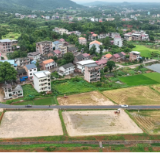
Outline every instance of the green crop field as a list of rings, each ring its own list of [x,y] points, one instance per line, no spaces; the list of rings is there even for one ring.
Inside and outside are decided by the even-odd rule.
[[[143,74],[145,76],[153,80],[158,82],[159,84],[160,82],[160,73],[154,72],[153,73]]]
[[[31,86],[33,85],[27,84],[22,86],[24,95],[24,97],[31,96],[37,96],[40,94]]]
[[[150,59],[151,55],[152,52],[159,53],[160,55],[160,50],[152,49],[142,45],[136,45],[136,47],[132,49],[135,51],[139,51],[140,52],[142,57],[149,57]]]
[[[46,97],[48,98],[37,99],[30,101],[26,101],[18,103],[15,104],[17,105],[29,105],[27,104],[34,105],[50,105],[57,104],[56,99],[56,97]]]
[[[158,84],[158,82],[152,79],[147,77],[144,75],[137,75],[133,76],[123,77],[119,78],[121,82],[122,81],[124,83],[125,83],[129,86],[145,85],[156,84]]]
[[[77,82],[73,82],[72,80],[68,80],[67,82],[59,83],[52,82],[52,86],[53,90],[57,90],[60,95],[68,94],[81,93],[88,92],[96,90],[96,88],[91,84],[87,82],[82,79],[81,80]]]

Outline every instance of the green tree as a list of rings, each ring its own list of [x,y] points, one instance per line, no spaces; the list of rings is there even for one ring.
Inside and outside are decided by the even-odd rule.
[[[96,49],[95,45],[93,45],[90,50],[90,54],[93,55],[96,53]]]
[[[15,67],[12,67],[10,63],[6,62],[2,63],[4,62],[0,62],[0,82],[2,83],[11,81],[15,81],[17,76],[17,71],[13,68]]]
[[[108,61],[107,64],[108,67],[110,72],[111,74],[111,72],[115,66],[115,62],[113,61]]]
[[[71,62],[72,63],[74,59],[74,57],[73,53],[69,52],[65,54],[64,53],[63,59],[67,62],[65,63],[70,63]]]
[[[101,44],[99,48],[100,48],[100,54],[102,57],[103,51],[103,46]]]

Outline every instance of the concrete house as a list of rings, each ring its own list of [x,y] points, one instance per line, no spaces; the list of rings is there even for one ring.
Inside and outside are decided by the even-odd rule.
[[[36,43],[36,52],[37,52],[41,54],[48,54],[49,52],[49,51],[53,50],[52,46],[52,42],[50,41],[44,41]]]
[[[130,61],[134,61],[137,60],[137,62],[140,58],[140,52],[134,51],[133,51],[129,53],[130,57],[129,58]]]
[[[74,47],[68,47],[68,52],[74,53],[73,54],[78,52],[78,48]]]
[[[102,55],[102,59],[110,60],[112,58],[112,54],[107,54],[103,56]]]
[[[133,40],[132,39],[132,33],[130,32],[125,34],[124,35],[124,40],[129,41]]]
[[[22,85],[16,85],[12,86],[11,84],[5,84],[2,86],[4,93],[5,96],[4,99],[9,99],[23,97],[23,90],[21,86]]]
[[[28,75],[25,69],[23,68],[18,68],[17,71],[17,80],[21,82],[26,81],[28,79]]]
[[[97,63],[93,60],[82,60],[84,61],[80,61],[76,63],[77,68],[76,66],[77,70],[78,71],[82,73],[84,73],[85,69],[85,66],[89,64],[95,64]]]
[[[53,31],[62,35],[64,34],[68,34],[69,31],[67,29],[55,27],[55,29],[53,29]]]
[[[90,54],[84,53],[85,54],[80,54],[76,56],[75,56],[73,64],[74,63],[75,64],[80,61],[85,60],[91,59],[90,58]]]
[[[2,53],[6,53],[13,52],[14,48],[12,47],[15,45],[17,45],[18,41],[17,40],[3,39],[1,40],[0,41],[0,52]]]
[[[98,35],[98,39],[104,39],[109,36],[107,33],[102,33]]]
[[[98,41],[94,40],[96,41],[94,41],[89,44],[89,49],[91,49],[94,45],[96,48],[96,52],[99,53],[100,53],[100,45],[102,45],[102,43]]]
[[[37,90],[37,92],[50,92],[51,90],[51,72],[45,70],[43,71],[39,71],[33,74],[33,81],[35,90]]]
[[[127,54],[123,52],[119,52],[121,53],[118,53],[120,57],[120,58],[124,60],[126,55]]]
[[[79,43],[79,44],[84,45],[88,44],[87,43],[87,39],[83,37],[81,37],[78,39]]]
[[[91,33],[90,37],[89,35],[89,40],[93,41],[97,39],[98,39],[98,34],[92,33],[94,34]]]
[[[100,81],[100,69],[97,64],[89,64],[85,66],[84,76],[84,80],[86,80],[88,82],[95,82]]]
[[[27,65],[23,68],[26,70],[29,80],[32,80],[33,78],[33,74],[37,72],[37,68],[34,64],[30,64],[28,65]]]
[[[28,53],[27,56],[29,58],[31,59],[29,60],[35,61],[40,60],[40,53],[36,52],[30,52],[32,53]]]
[[[75,66],[71,63],[69,63],[64,65],[60,67],[59,66],[58,73],[60,76],[64,76],[68,75],[73,74],[75,70]]]
[[[22,58],[16,58],[15,60],[15,64],[16,62],[17,66],[22,66],[20,67],[30,64],[30,58],[26,57]]]
[[[121,58],[119,54],[113,54],[112,58],[110,59],[115,62],[119,62]]]
[[[121,37],[119,36],[115,36],[114,39],[114,45],[119,46],[117,47],[122,47],[123,45],[123,41]]]
[[[57,66],[57,64],[53,59],[49,59],[42,62],[42,68],[45,70],[50,70]]]
[[[106,59],[102,59],[98,61],[96,61],[96,63],[99,67],[100,69],[104,69],[104,68],[107,64],[107,60]]]

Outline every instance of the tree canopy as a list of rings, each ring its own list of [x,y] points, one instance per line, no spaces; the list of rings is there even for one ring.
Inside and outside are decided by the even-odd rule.
[[[17,72],[11,65],[10,63],[6,62],[0,62],[0,83],[9,82],[11,81],[15,81],[16,80]]]

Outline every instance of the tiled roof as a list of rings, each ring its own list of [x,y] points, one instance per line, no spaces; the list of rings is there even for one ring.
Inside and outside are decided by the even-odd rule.
[[[79,40],[81,40],[86,39],[84,37],[80,37]]]
[[[73,66],[73,67],[75,66],[71,63],[67,63],[69,64],[66,64],[60,67],[66,68],[65,69]]]
[[[81,54],[85,57],[87,57],[91,55],[87,53],[83,53],[85,54]]]
[[[102,59],[98,61],[95,62],[99,65],[108,63],[107,62],[107,60],[106,59]]]
[[[109,59],[110,58],[113,56],[110,54],[106,54],[105,57]]]
[[[54,50],[54,53],[57,54],[61,54],[61,51],[59,50]]]
[[[126,55],[126,53],[122,52],[121,53],[121,54]]]
[[[120,58],[120,56],[121,55],[117,54],[112,55],[116,58]]]
[[[46,64],[51,63],[55,60],[52,59],[47,60],[43,61],[43,64]]]
[[[96,41],[91,42],[90,45],[95,44],[101,45],[102,43],[98,41],[94,40]]]

